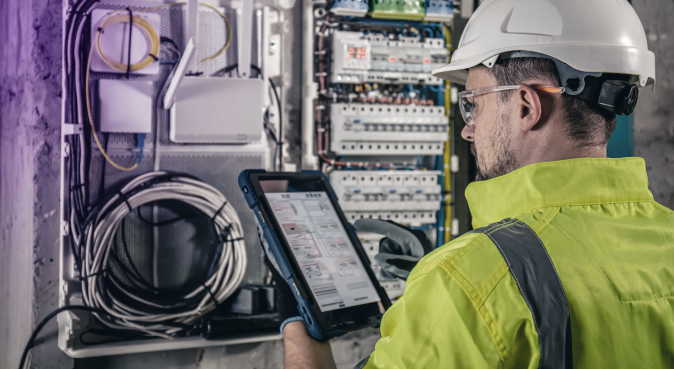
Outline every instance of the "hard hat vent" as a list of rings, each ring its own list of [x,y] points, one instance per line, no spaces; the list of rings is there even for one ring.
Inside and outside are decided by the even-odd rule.
[[[517,3],[514,7],[507,26],[507,33],[531,34],[551,36],[556,36],[562,34],[563,24],[563,20],[556,7],[548,1],[536,0],[527,0]]]

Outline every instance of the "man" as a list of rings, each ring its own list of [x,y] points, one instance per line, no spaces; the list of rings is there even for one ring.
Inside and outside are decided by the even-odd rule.
[[[478,169],[477,181],[466,190],[475,230],[426,255],[409,274],[404,295],[386,312],[381,325],[382,336],[371,355],[359,364],[359,368],[674,368],[674,212],[653,201],[642,158],[606,159],[606,144],[616,125],[616,114],[632,113],[639,88],[654,82],[654,57],[647,49],[643,28],[630,5],[625,0],[492,0],[480,6],[468,24],[450,64],[433,72],[439,76],[467,87],[458,97],[466,124],[461,136],[472,143]],[[288,368],[334,368],[329,344],[313,341],[300,320],[286,324],[283,330]],[[356,228],[374,229],[371,223],[356,223]],[[421,256],[408,249],[407,256]]]

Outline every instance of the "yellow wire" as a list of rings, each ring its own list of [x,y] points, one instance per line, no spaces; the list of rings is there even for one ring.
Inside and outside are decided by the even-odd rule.
[[[137,161],[132,167],[124,167],[118,164],[111,159],[100,143],[93,119],[91,109],[89,87],[91,59],[95,48],[104,62],[111,67],[122,71],[126,71],[128,65],[111,61],[104,53],[100,45],[101,35],[106,28],[118,23],[128,23],[132,19],[127,15],[121,15],[112,16],[118,12],[123,11],[123,9],[118,9],[108,14],[101,24],[100,31],[96,33],[95,39],[91,46],[87,63],[85,86],[85,95],[87,112],[92,131],[92,134],[100,151],[107,161],[115,168],[122,171],[131,171],[137,168],[139,163]],[[145,20],[137,16],[133,16],[133,22],[146,32],[150,38],[152,46],[151,51],[151,55],[158,56],[160,43],[160,38],[152,26]],[[209,5],[200,3],[200,5],[207,7],[215,11],[224,19],[227,29],[228,37],[226,43],[220,51],[212,56],[199,60],[201,62],[211,60],[219,56],[227,50],[231,44],[231,27],[227,18],[217,9]],[[129,67],[130,71],[136,71],[145,68],[155,60],[152,56],[148,55],[144,60]],[[137,12],[143,13],[166,7],[178,5],[183,5],[186,3],[173,3],[145,9]]]
[[[450,197],[449,201],[443,199],[445,207],[444,239],[444,243],[451,241],[452,208],[451,203],[453,195],[451,188],[451,168],[448,167],[451,165],[451,126],[450,128],[444,149],[443,155],[444,169],[443,167],[444,177],[444,185],[445,191],[450,193]],[[450,95],[451,91],[451,83],[445,80],[445,97],[444,95],[445,114],[449,119],[451,116],[451,99]],[[450,31],[445,25],[445,40],[447,49],[450,50],[452,40]]]
[[[159,53],[160,43],[160,38],[154,29],[145,19],[135,16],[131,17],[127,14],[121,14],[113,16],[111,15],[122,10],[116,10],[108,15],[101,24],[95,36],[93,44],[95,44],[96,50],[103,61],[112,68],[122,71],[127,71],[127,64],[116,62],[110,59],[104,52],[101,45],[101,36],[106,29],[114,24],[123,23],[130,23],[130,20],[133,19],[133,24],[138,26],[149,36],[151,43],[151,50],[148,56],[140,62],[129,66],[128,67],[130,71],[136,71],[144,68],[148,66],[155,60]]]
[[[119,170],[126,171],[132,171],[138,167],[138,161],[133,166],[129,167],[123,167],[114,162],[108,155],[102,146],[100,142],[97,134],[92,116],[91,109],[90,97],[89,88],[90,66],[93,53],[96,43],[92,43],[87,63],[85,85],[85,95],[87,111],[88,116],[92,131],[92,134],[98,147],[102,154],[109,163],[114,167]]]

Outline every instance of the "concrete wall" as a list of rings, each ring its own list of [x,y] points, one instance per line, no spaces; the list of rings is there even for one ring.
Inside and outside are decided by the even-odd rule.
[[[32,323],[40,319],[57,307],[58,235],[58,184],[59,173],[61,81],[60,45],[61,37],[61,2],[52,0],[1,0],[0,5],[0,253],[0,348],[0,368],[16,368],[24,345],[32,330]],[[69,362],[55,345],[55,322],[44,331],[47,343],[35,349],[36,363],[41,367],[56,367]]]
[[[656,200],[674,210],[674,28],[674,2],[662,0],[634,0],[633,4],[644,26],[648,39],[649,49],[655,53],[656,59],[656,76],[657,80],[655,90],[642,89],[636,111],[635,122],[635,155],[642,157],[646,160],[650,183],[650,188],[654,195]]]
[[[58,193],[59,143],[61,62],[61,0],[0,0],[0,256],[0,368],[15,368],[24,345],[35,323],[57,306],[58,235]],[[648,35],[650,49],[656,53],[658,83],[654,93],[643,90],[636,115],[635,132],[636,155],[646,158],[653,193],[657,200],[674,209],[674,103],[674,2],[667,0],[635,0],[635,6]],[[74,361],[61,352],[56,345],[55,322],[45,329],[32,355],[34,368],[137,368],[158,367],[170,369],[194,368],[198,350],[189,350],[109,357]],[[283,360],[282,341],[205,349],[201,368],[281,368]],[[349,335],[331,342],[339,368],[349,368],[372,351],[378,335],[374,329]],[[286,101],[293,112],[292,119],[296,122],[299,109],[299,92],[290,92]],[[281,0],[276,3],[292,8],[301,5],[293,0]],[[290,29],[290,33],[298,36],[302,30]],[[292,28],[301,25],[298,21],[287,24]]]

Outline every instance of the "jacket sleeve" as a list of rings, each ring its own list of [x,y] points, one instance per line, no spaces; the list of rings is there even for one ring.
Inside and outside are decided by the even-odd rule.
[[[481,314],[461,286],[442,266],[436,266],[424,274],[415,276],[413,280],[408,281],[405,293],[386,313],[382,321],[381,330],[382,337],[377,343],[373,352],[363,367],[367,369],[384,368],[502,368],[502,360]],[[488,314],[485,309],[482,314]]]

